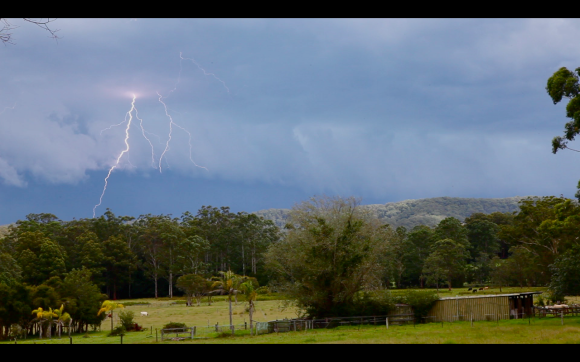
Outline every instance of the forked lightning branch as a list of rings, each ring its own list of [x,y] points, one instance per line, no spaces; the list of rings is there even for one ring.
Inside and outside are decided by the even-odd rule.
[[[119,165],[124,156],[130,151],[130,132],[134,117],[139,120],[142,135],[147,141],[151,148],[151,161],[153,166],[158,168],[160,173],[162,173],[162,162],[166,154],[169,150],[172,139],[174,127],[178,128],[188,134],[189,152],[189,159],[195,166],[203,169],[208,170],[206,167],[198,165],[193,159],[192,154],[192,135],[187,129],[174,122],[173,118],[169,112],[167,105],[164,101],[164,97],[158,92],[158,101],[162,104],[165,114],[169,121],[169,131],[165,147],[159,158],[158,162],[155,161],[155,154],[153,144],[147,136],[147,134],[152,134],[146,131],[143,125],[143,119],[139,117],[138,111],[135,105],[138,96],[133,93],[130,111],[126,113],[124,121],[118,124],[112,125],[101,131],[101,135],[104,132],[120,126],[126,123],[124,140],[125,146],[124,150],[118,155],[114,164],[110,168],[107,175],[104,180],[104,186],[98,203],[93,208],[93,219],[96,215],[96,210],[102,203],[108,186],[109,180],[113,172]],[[178,79],[174,88],[170,93],[174,92],[181,80],[182,60],[190,60],[207,76],[211,76],[223,84],[228,93],[231,92],[223,80],[219,79],[215,74],[208,72],[204,69],[192,58],[184,58],[180,52],[180,70]]]

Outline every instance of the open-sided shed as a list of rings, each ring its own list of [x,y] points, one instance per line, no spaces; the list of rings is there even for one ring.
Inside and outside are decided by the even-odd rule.
[[[526,293],[522,293],[495,295],[486,295],[463,297],[457,297],[443,298],[436,302],[428,316],[433,321],[444,321],[449,322],[465,320],[464,321],[474,320],[472,321],[507,319],[514,319],[523,318],[533,315],[533,294],[542,294],[540,292],[530,292]]]

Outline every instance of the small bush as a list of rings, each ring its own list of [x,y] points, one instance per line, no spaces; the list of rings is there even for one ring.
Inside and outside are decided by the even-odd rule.
[[[256,293],[260,295],[269,295],[271,294],[271,290],[267,286],[263,286],[256,289]]]
[[[90,336],[88,332],[86,332],[83,336],[83,338],[90,338]]]
[[[16,324],[12,324],[10,327],[9,333],[9,337],[12,338],[17,338],[19,339],[24,338],[25,334],[25,329],[23,329],[20,325]]]
[[[167,324],[162,328],[165,329],[170,329],[183,328],[187,328],[187,325],[183,323],[182,323],[171,322]]]
[[[119,312],[119,317],[121,325],[123,326],[126,331],[130,331],[133,330],[135,323],[134,321],[135,313],[132,311],[123,310]]]
[[[124,326],[121,325],[113,329],[108,335],[108,337],[119,336],[123,336],[125,335],[127,331]]]

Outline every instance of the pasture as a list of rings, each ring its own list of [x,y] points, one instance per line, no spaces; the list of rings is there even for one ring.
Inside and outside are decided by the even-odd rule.
[[[476,322],[472,328],[470,322],[438,323],[421,324],[415,325],[391,326],[388,330],[383,326],[359,326],[342,327],[326,330],[313,330],[264,335],[253,337],[247,335],[176,342],[172,341],[159,342],[159,344],[580,344],[580,317],[566,317],[562,327],[560,318],[555,318],[507,320],[497,322]],[[120,337],[106,337],[106,332],[90,332],[90,337],[74,336],[73,344],[120,344]],[[130,332],[124,338],[124,344],[146,344],[155,343],[155,335],[151,336],[148,332]],[[68,337],[61,340],[56,339],[37,341],[18,341],[19,344],[69,344]]]
[[[388,330],[383,326],[353,326],[324,330],[314,330],[265,335],[250,337],[248,331],[236,331],[236,337],[225,337],[176,342],[171,340],[162,342],[158,333],[159,343],[257,343],[427,343],[562,343],[580,343],[580,317],[566,316],[562,327],[560,318],[536,318],[520,320],[502,320],[498,322],[475,322],[473,328],[470,322],[438,323],[396,326],[391,326]],[[217,322],[220,326],[229,325],[228,303],[226,297],[214,297],[214,301],[210,307],[205,299],[201,306],[186,307],[184,299],[146,299],[119,301],[127,303],[126,309],[135,312],[135,322],[149,330],[141,332],[128,332],[123,339],[124,344],[147,344],[156,342],[155,328],[159,330],[167,323],[172,322],[184,323],[188,326],[213,327]],[[287,306],[284,300],[279,300],[274,296],[260,296],[257,302],[253,320],[262,321],[297,317],[297,312],[295,308]],[[110,327],[110,320],[104,320],[100,331],[91,332],[86,335],[73,335],[73,344],[120,344],[120,337],[107,337]],[[246,311],[247,305],[242,295],[237,305],[232,304],[234,325],[242,325],[250,319]],[[70,344],[69,338],[44,340],[33,339],[19,340],[17,344]],[[446,297],[466,295],[467,287],[450,291],[446,289],[440,290],[440,297]],[[503,293],[510,293],[530,291],[541,291],[545,288],[503,288]],[[483,294],[499,294],[499,290],[490,289]],[[580,302],[579,297],[568,297],[569,302]],[[391,293],[395,295],[403,291],[393,289]],[[141,316],[141,312],[147,312],[149,316]],[[0,344],[10,344],[15,342],[4,342]]]

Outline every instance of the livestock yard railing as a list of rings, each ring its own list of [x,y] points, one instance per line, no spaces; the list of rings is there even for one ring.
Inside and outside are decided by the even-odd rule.
[[[180,328],[167,328],[161,330],[161,340],[173,340],[175,341],[189,339],[214,337],[216,334],[229,333],[239,331],[250,330],[250,327],[248,323],[232,325],[220,325],[218,324],[210,326],[196,326]]]
[[[560,317],[565,315],[580,316],[580,305],[572,305],[567,307],[544,307],[534,306],[533,311],[534,317],[537,316],[541,318],[551,316],[556,317]]]
[[[338,317],[312,320],[304,319],[280,320],[265,322],[259,322],[256,324],[257,334],[274,333],[280,333],[292,331],[302,331],[312,329],[329,329],[347,326],[358,328],[363,325],[381,325],[385,326],[412,323],[415,319],[413,314],[398,314],[400,315],[376,316],[344,317]]]

